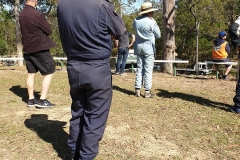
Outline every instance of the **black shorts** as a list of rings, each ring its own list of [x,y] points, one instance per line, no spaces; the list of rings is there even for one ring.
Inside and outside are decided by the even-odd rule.
[[[45,51],[41,51],[34,53],[24,54],[24,59],[26,63],[26,66],[28,73],[35,73],[39,71],[42,75],[46,75],[51,74],[55,72],[55,64],[53,59],[49,51],[50,50],[43,50]]]

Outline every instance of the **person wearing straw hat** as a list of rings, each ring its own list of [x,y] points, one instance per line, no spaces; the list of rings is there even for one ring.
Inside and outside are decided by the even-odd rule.
[[[132,23],[135,33],[135,35],[134,54],[137,55],[137,69],[135,83],[135,93],[137,97],[140,97],[140,90],[142,86],[143,85],[145,92],[144,98],[151,98],[154,96],[151,92],[152,82],[152,75],[154,62],[155,54],[155,38],[159,38],[161,37],[161,33],[159,27],[153,17],[154,12],[158,10],[152,7],[152,3],[148,2],[145,3],[141,5],[141,11],[136,19],[134,19],[133,24]]]

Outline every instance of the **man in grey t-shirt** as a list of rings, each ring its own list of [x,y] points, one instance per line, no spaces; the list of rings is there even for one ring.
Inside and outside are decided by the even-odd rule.
[[[135,35],[127,31],[126,26],[125,27],[125,31],[123,35],[119,38],[120,39],[115,41],[116,45],[116,46],[118,49],[118,55],[116,67],[116,74],[120,74],[120,75],[124,73],[124,70],[126,65],[126,61],[128,56],[129,50],[133,44],[135,40]],[[129,43],[129,38],[132,37],[132,40],[130,45]],[[121,65],[121,70],[120,68]]]

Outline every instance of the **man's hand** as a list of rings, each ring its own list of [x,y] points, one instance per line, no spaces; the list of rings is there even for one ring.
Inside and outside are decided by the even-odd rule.
[[[127,48],[130,49],[131,48],[133,44],[129,44]]]
[[[115,40],[115,37],[113,33],[111,31],[110,33],[112,41],[114,38]]]

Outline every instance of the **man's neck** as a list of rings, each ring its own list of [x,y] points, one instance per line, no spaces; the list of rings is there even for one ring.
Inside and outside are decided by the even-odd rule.
[[[36,3],[33,1],[28,1],[27,0],[26,5],[29,5],[35,8],[36,7]]]

